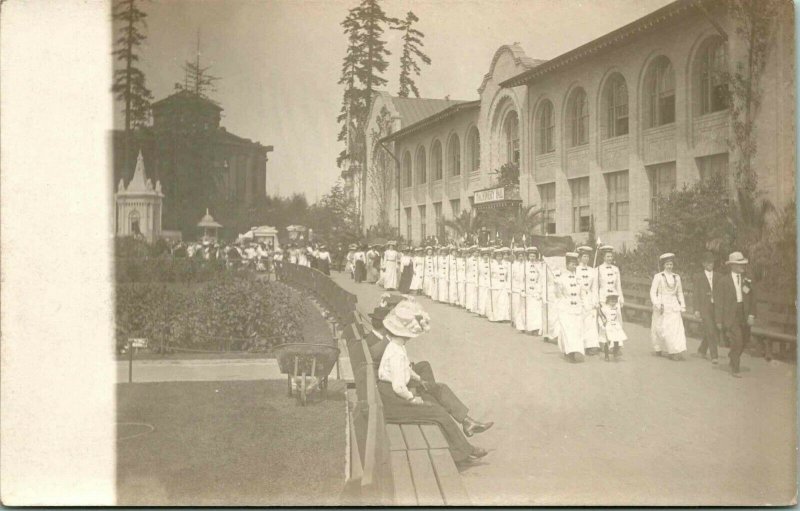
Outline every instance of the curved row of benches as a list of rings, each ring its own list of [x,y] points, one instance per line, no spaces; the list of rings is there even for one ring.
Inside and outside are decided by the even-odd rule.
[[[354,387],[347,390],[349,443],[348,476],[342,495],[342,504],[361,505],[469,505],[470,501],[441,430],[434,424],[404,423],[386,424],[382,403],[377,386],[377,365],[373,359],[367,341],[371,329],[368,320],[356,310],[357,297],[340,287],[327,276],[317,270],[297,265],[283,265],[278,274],[278,279],[312,294],[329,311],[338,324],[337,337],[346,345],[354,380]]]

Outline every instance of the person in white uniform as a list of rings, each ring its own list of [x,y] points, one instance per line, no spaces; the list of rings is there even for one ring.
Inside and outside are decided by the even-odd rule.
[[[473,246],[469,248],[466,260],[465,293],[465,306],[466,310],[473,313],[477,312],[478,306],[478,276],[479,250],[477,246]]]
[[[458,300],[458,248],[450,246],[450,249],[448,261],[449,268],[448,277],[448,302],[452,305],[459,305]]]
[[[449,247],[444,246],[439,249],[438,268],[438,302],[449,303],[449,273],[450,269],[449,262]]]
[[[520,332],[524,332],[526,328],[525,315],[525,279],[526,275],[525,268],[525,248],[519,247],[513,250],[515,259],[512,264],[511,273],[511,316],[512,326]]]
[[[584,306],[585,302],[583,298],[584,290],[576,273],[578,261],[578,254],[574,252],[569,252],[565,255],[566,261],[566,270],[562,271],[556,281],[557,299],[558,344],[560,349],[570,362],[583,362],[585,351],[582,329],[583,329],[585,311]]]
[[[600,340],[604,353],[604,361],[610,361],[609,351],[613,352],[615,362],[620,360],[622,354],[621,349],[627,337],[622,327],[621,312],[620,304],[618,300],[619,296],[614,293],[608,293],[599,311],[599,318],[601,323],[601,327],[599,332]]]
[[[659,262],[663,270],[654,276],[650,291],[650,296],[653,307],[653,311],[651,323],[651,340],[656,354],[660,356],[665,353],[671,360],[684,360],[683,354],[686,350],[686,339],[682,314],[687,309],[680,276],[673,272],[675,255],[670,252],[660,255]]]
[[[468,254],[468,248],[459,248],[456,261],[457,300],[457,305],[464,308],[466,307],[466,261]]]
[[[598,298],[596,284],[596,271],[589,264],[592,251],[591,247],[586,246],[582,246],[577,249],[579,256],[579,263],[576,269],[576,275],[584,291],[582,298],[584,301],[584,323],[582,329],[584,344],[587,355],[594,355],[598,354],[600,350],[597,317]]]
[[[544,273],[546,270],[544,263],[538,260],[538,249],[532,246],[526,249],[525,273],[524,304],[525,308],[524,312],[525,332],[532,334],[539,334],[542,328],[543,310],[543,301],[545,292],[544,285]]]
[[[491,296],[491,263],[490,256],[492,249],[484,246],[480,251],[482,257],[478,263],[478,279],[477,314],[488,318],[491,314],[492,307]]]
[[[425,250],[426,251],[425,262],[425,268],[423,280],[423,284],[424,294],[433,300],[436,300],[436,296],[438,296],[438,290],[436,280],[436,274],[437,270],[436,263],[437,256],[433,247],[427,246]]]
[[[421,294],[423,289],[423,280],[425,269],[425,254],[424,256],[425,249],[422,247],[418,247],[414,249],[413,266],[413,276],[410,288],[411,292],[417,295]]]
[[[506,247],[501,247],[494,250],[494,259],[491,266],[491,297],[492,303],[491,314],[488,319],[493,322],[510,321],[510,260],[506,265],[505,256],[507,250],[510,254],[510,250]]]

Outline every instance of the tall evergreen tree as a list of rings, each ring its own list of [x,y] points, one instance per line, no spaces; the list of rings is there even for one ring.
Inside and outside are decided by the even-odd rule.
[[[399,90],[398,95],[401,97],[408,97],[411,92],[417,97],[421,96],[414,80],[414,76],[420,76],[420,68],[417,59],[430,66],[431,60],[422,50],[424,34],[412,26],[420,19],[413,12],[409,11],[404,20],[398,21],[395,27],[396,30],[402,31],[403,48],[400,60],[400,69]]]
[[[116,40],[112,54],[116,60],[123,64],[121,68],[114,71],[112,90],[118,100],[124,103],[126,137],[132,128],[144,125],[148,122],[150,114],[150,103],[153,98],[152,93],[146,86],[144,73],[137,66],[139,59],[138,51],[146,36],[142,31],[146,26],[146,13],[139,8],[141,0],[117,0],[114,4],[112,14],[112,21],[115,25],[119,36]]]
[[[202,67],[200,60],[200,35],[198,30],[196,56],[194,62],[190,61],[186,61],[182,67],[184,71],[184,83],[182,88],[204,98],[209,99],[208,93],[216,91],[215,84],[219,79],[219,77],[214,76],[209,73],[211,66]]]
[[[344,162],[350,158],[355,136],[359,128],[358,123],[365,115],[366,107],[363,88],[358,81],[356,70],[362,63],[364,59],[363,46],[361,42],[362,37],[360,21],[355,8],[348,10],[348,15],[341,24],[348,39],[348,49],[342,63],[342,74],[337,84],[344,86],[343,101],[337,121],[341,126],[337,141],[345,142],[345,147],[337,158],[337,166],[341,166]]]

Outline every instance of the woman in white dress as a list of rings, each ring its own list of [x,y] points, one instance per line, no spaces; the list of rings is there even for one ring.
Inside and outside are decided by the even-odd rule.
[[[558,346],[570,362],[576,363],[583,362],[585,353],[583,338],[583,317],[585,313],[583,296],[585,289],[581,286],[579,278],[576,273],[578,254],[574,252],[565,253],[566,268],[557,278],[555,284],[557,304],[556,317],[558,332]]]
[[[399,254],[395,249],[397,245],[395,241],[391,241],[387,244],[387,248],[383,255],[384,269],[384,274],[383,287],[387,290],[394,290],[398,288],[399,280],[398,270]]]
[[[425,269],[425,263],[424,248],[418,247],[414,249],[413,266],[413,276],[410,287],[410,291],[411,291],[418,295],[421,294],[423,287],[423,277]]]
[[[511,295],[512,325],[519,331],[524,332],[526,328],[525,319],[525,255],[525,248],[519,247],[514,249],[514,253],[515,259],[512,264],[511,275]]]
[[[477,312],[478,308],[478,276],[479,254],[479,250],[477,246],[473,246],[469,250],[468,256],[466,261],[465,294],[466,292],[465,308],[470,312]]]
[[[674,260],[675,256],[671,253],[665,253],[658,258],[663,271],[654,276],[650,292],[650,296],[653,307],[651,330],[651,340],[656,354],[660,356],[665,352],[673,360],[683,360],[683,353],[686,349],[686,339],[682,314],[686,309],[681,280],[678,274],[673,273]]]
[[[436,257],[433,247],[427,246],[425,250],[426,254],[425,259],[425,267],[423,281],[423,286],[424,294],[433,300],[435,300],[438,295],[438,290],[436,278],[437,276]]]

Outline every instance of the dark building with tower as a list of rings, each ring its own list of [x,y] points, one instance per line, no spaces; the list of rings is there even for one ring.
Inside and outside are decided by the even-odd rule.
[[[232,238],[250,228],[252,214],[266,196],[266,166],[269,152],[274,148],[235,135],[220,126],[222,107],[206,98],[183,89],[152,105],[153,122],[151,126],[133,131],[128,141],[123,130],[113,132],[114,154],[114,187],[121,178],[126,185],[134,174],[138,152],[142,150],[147,177],[155,182],[160,180],[164,194],[162,223],[163,229],[180,231],[184,239],[197,238],[197,223],[208,209],[223,226],[222,233],[223,238]]]

